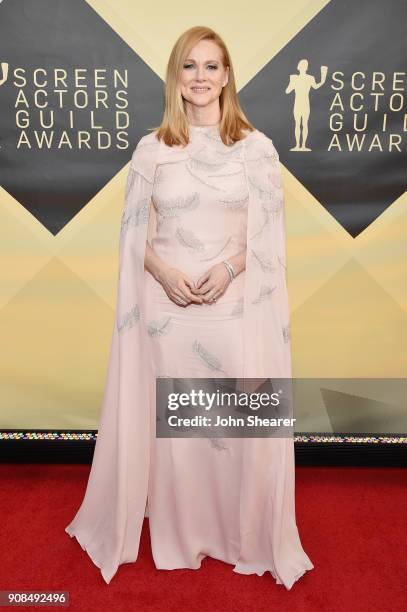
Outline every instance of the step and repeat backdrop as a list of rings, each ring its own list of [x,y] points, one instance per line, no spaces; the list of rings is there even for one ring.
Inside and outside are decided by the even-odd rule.
[[[254,125],[272,139],[280,155],[285,190],[288,270],[293,374],[301,389],[296,398],[296,432],[406,432],[407,314],[407,148],[406,3],[401,0],[318,1],[226,2],[221,13],[217,2],[205,2],[205,11],[186,2],[132,2],[125,0],[3,0],[0,4],[0,206],[1,270],[0,283],[1,391],[0,428],[97,429],[115,312],[120,226],[128,164],[138,140],[160,121],[163,110],[163,81],[170,50],[181,32],[194,25],[208,25],[220,33],[231,50],[242,106]]]

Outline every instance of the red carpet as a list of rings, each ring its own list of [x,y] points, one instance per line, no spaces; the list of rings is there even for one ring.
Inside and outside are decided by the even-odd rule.
[[[0,570],[0,590],[65,590],[70,592],[70,610],[177,611],[190,609],[201,611],[283,611],[309,610],[370,612],[388,609],[394,612],[407,609],[406,593],[403,587],[407,574],[407,505],[406,472],[403,468],[327,468],[299,467],[296,472],[297,521],[303,545],[315,566],[288,591],[267,573],[263,577],[238,575],[232,571],[232,566],[206,557],[199,570],[156,570],[151,556],[147,518],[144,525],[138,562],[122,565],[109,586],[105,584],[100,573],[76,541],[63,531],[80,504],[90,466],[33,464],[19,465],[1,464],[1,494],[2,547]],[[19,610],[48,609],[43,607],[18,607]]]

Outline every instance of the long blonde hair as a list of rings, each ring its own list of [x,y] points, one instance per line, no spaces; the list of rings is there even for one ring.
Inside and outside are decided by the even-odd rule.
[[[245,137],[244,129],[250,132],[256,129],[246,117],[240,105],[237,93],[234,72],[230,55],[224,42],[218,34],[209,27],[201,26],[195,26],[185,31],[177,40],[171,52],[167,66],[165,84],[165,109],[161,125],[152,129],[157,131],[157,138],[162,139],[167,146],[180,145],[186,146],[189,141],[189,133],[187,117],[179,83],[181,73],[185,59],[192,48],[201,40],[210,40],[217,44],[221,50],[222,62],[225,68],[229,66],[229,75],[227,85],[223,87],[219,100],[221,117],[220,122],[220,136],[224,144],[229,145]]]

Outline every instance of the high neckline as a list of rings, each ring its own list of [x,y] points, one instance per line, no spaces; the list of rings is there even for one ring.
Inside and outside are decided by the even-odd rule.
[[[199,131],[214,130],[219,128],[221,122],[217,122],[219,123],[204,125],[197,125],[189,123],[188,124],[190,129],[196,130]]]

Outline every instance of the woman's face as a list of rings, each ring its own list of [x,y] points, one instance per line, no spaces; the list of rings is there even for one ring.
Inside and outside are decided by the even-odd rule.
[[[221,55],[221,50],[215,42],[207,40],[202,40],[192,48],[183,64],[181,75],[181,93],[184,99],[192,105],[201,108],[208,106],[217,101],[221,93],[222,89],[228,82],[228,78],[229,70],[223,66]]]

